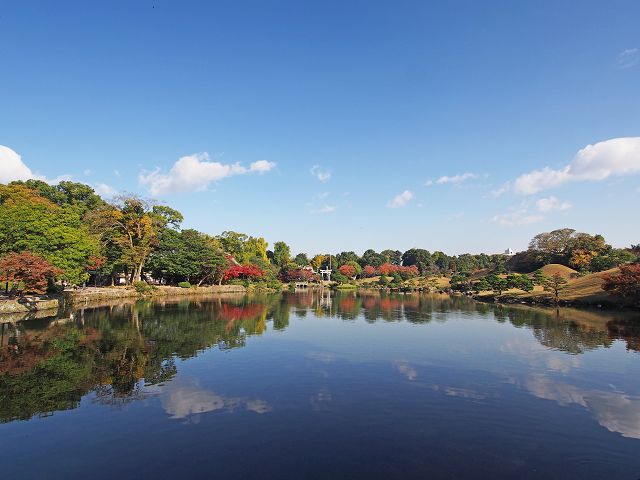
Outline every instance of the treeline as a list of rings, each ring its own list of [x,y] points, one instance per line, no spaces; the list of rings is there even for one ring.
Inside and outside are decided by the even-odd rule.
[[[352,251],[309,256],[305,253],[294,254],[284,241],[275,242],[271,251],[265,239],[231,231],[214,236],[191,229],[181,229],[183,217],[177,210],[132,196],[123,196],[107,203],[87,184],[65,181],[53,186],[37,179],[0,185],[0,274],[7,285],[19,286],[27,291],[39,292],[56,280],[65,284],[80,285],[90,280],[110,285],[123,277],[130,284],[147,280],[165,284],[193,285],[248,282],[278,289],[282,283],[297,280],[318,280],[316,272],[324,267],[333,269],[332,279],[342,283],[358,278],[379,275],[401,279],[436,274],[462,274],[482,270],[498,274],[509,271],[530,272],[547,263],[559,263],[581,270],[597,271],[635,260],[638,254],[638,246],[631,249],[614,249],[600,236],[564,229],[538,235],[532,241],[528,250],[514,256],[485,254],[449,256],[442,252],[413,248],[404,252],[389,249],[378,252],[369,248],[361,256]]]

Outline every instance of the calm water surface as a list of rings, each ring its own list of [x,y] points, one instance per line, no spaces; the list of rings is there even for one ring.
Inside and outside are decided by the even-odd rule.
[[[640,318],[632,314],[493,306],[445,296],[334,295],[314,293],[112,305],[67,312],[59,317],[3,324],[0,364],[0,444],[2,478],[281,478],[285,479],[366,478],[571,478],[640,479]]]

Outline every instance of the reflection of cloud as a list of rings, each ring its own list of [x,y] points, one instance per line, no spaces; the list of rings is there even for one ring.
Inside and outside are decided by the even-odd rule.
[[[454,397],[458,397],[475,400],[481,400],[487,398],[487,396],[472,389],[447,386],[431,385],[430,388],[437,392],[442,392],[447,396]]]
[[[621,393],[598,390],[583,390],[574,386],[555,381],[544,375],[535,375],[525,381],[525,386],[530,393],[539,398],[556,401],[559,405],[577,404],[589,410],[599,424],[611,431],[619,433],[625,437],[640,439],[640,398],[631,396]]]
[[[392,362],[396,369],[409,380],[412,381],[416,380],[417,376],[417,371],[410,365],[405,361],[396,361]]]
[[[237,397],[227,397],[216,393],[210,390],[203,389],[195,385],[182,385],[179,383],[169,383],[162,390],[161,396],[163,408],[172,418],[179,419],[185,418],[193,415],[220,410],[226,410],[231,412],[238,408],[244,407],[247,410],[260,414],[271,411],[272,407],[265,401],[260,399],[245,399]]]
[[[314,409],[315,410],[326,410],[328,407],[327,403],[328,405],[333,399],[332,395],[327,389],[323,388],[317,392],[310,397],[310,402]]]
[[[336,356],[334,353],[326,352],[311,352],[306,355],[307,358],[323,363],[331,363],[336,360]]]
[[[544,367],[547,369],[563,373],[568,373],[571,369],[580,367],[581,362],[578,357],[548,350],[548,349],[538,343],[517,338],[514,338],[509,340],[499,348],[503,352],[514,354],[525,360],[533,367]]]

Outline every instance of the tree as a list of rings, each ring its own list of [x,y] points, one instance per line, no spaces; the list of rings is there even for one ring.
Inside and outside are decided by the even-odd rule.
[[[427,250],[413,248],[403,253],[402,258],[402,266],[410,266],[414,265],[418,268],[420,275],[425,275],[433,270],[433,261],[430,252]]]
[[[294,259],[294,261],[297,265],[302,267],[310,264],[310,262],[306,254],[304,253],[298,253]]]
[[[327,256],[319,254],[313,257],[310,262],[311,266],[317,271],[319,270],[327,257]]]
[[[363,275],[365,278],[369,278],[377,275],[377,271],[376,268],[370,265],[366,265],[363,269]]]
[[[386,257],[376,252],[372,249],[367,249],[360,260],[361,265],[371,265],[375,267],[379,267],[381,265],[386,262]]]
[[[0,185],[0,254],[27,251],[43,257],[53,265],[64,271],[63,278],[74,284],[80,284],[88,278],[86,271],[90,256],[98,254],[98,244],[83,223],[78,210],[69,205],[60,206],[39,195],[37,191],[22,183],[13,183],[9,185]]]
[[[533,290],[534,286],[533,282],[529,276],[516,274],[512,274],[507,276],[507,282],[508,288],[514,288],[522,290],[526,292],[530,292]]]
[[[337,266],[348,264],[349,262],[353,262],[357,263],[360,259],[356,253],[352,251],[345,251],[335,255],[335,261]]]
[[[568,283],[567,280],[558,273],[555,273],[552,277],[548,278],[543,286],[544,290],[553,294],[556,303],[558,303],[560,296],[561,291],[565,288],[566,284]]]
[[[636,304],[640,304],[640,264],[628,264],[619,266],[620,272],[615,274],[607,274],[603,275],[604,280],[603,289],[611,292],[617,296]]]
[[[351,265],[341,265],[338,270],[341,274],[347,277],[351,278],[355,278],[356,274],[356,269]]]
[[[273,258],[275,265],[281,268],[285,267],[289,264],[291,260],[291,255],[290,248],[284,241],[274,242]]]
[[[493,274],[486,277],[487,281],[491,287],[493,291],[494,291],[501,295],[503,291],[509,288],[508,280],[497,275]]]
[[[529,250],[536,253],[537,257],[545,264],[554,263],[561,263],[565,261],[571,247],[575,231],[574,229],[564,228],[548,232],[542,233],[535,236],[531,241],[529,245]]]
[[[394,265],[398,266],[402,264],[402,252],[397,250],[385,249],[380,254],[385,257],[385,261]]]
[[[240,278],[251,279],[260,278],[264,276],[264,271],[261,269],[253,265],[235,265],[228,268],[224,273],[223,280],[228,281],[236,278]]]
[[[170,227],[177,228],[182,219],[182,215],[177,211],[165,206],[153,206],[140,198],[123,196],[118,198],[114,203],[88,213],[87,218],[92,230],[101,240],[103,245],[112,245],[119,251],[121,261],[131,267],[130,282],[132,283],[140,280],[144,266],[153,251],[158,244],[158,236],[166,228]]]
[[[0,273],[4,276],[6,283],[5,289],[8,293],[8,284],[11,282],[22,284],[24,292],[45,293],[49,281],[54,281],[56,276],[63,274],[62,270],[54,266],[42,257],[29,252],[25,251],[20,253],[11,252],[0,258]]]
[[[487,291],[492,289],[492,288],[488,281],[484,278],[485,277],[481,278],[477,281],[473,283],[473,289],[476,293],[480,293],[482,291]]]

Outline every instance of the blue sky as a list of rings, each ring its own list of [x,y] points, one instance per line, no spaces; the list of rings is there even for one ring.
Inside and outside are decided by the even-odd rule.
[[[295,251],[309,252],[420,247],[454,253],[524,249],[534,234],[565,226],[603,235],[617,247],[640,242],[640,224],[634,217],[640,194],[640,5],[637,1],[441,2],[288,2],[282,1],[230,2],[40,2],[4,0],[0,16],[0,181],[32,176],[54,181],[64,175],[93,185],[100,191],[134,192],[174,206],[185,215],[184,225],[214,234],[234,230],[290,243]]]

